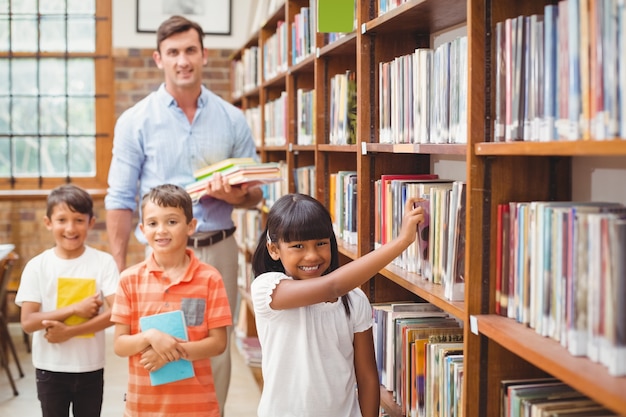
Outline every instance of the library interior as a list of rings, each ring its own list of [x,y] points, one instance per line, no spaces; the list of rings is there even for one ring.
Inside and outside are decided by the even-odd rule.
[[[255,207],[232,209],[238,266],[236,303],[231,331],[232,378],[223,414],[228,417],[259,415],[268,409],[263,404],[264,372],[269,382],[277,374],[263,369],[263,350],[255,315],[262,308],[254,303],[255,251],[260,241],[273,245],[265,223],[275,202],[288,193],[307,194],[321,203],[330,214],[341,268],[400,238],[406,212],[419,208],[424,218],[416,227],[414,240],[402,253],[358,286],[371,305],[370,332],[380,391],[378,417],[511,417],[626,416],[626,56],[626,2],[622,0],[529,0],[518,2],[477,0],[175,0],[159,2],[114,0],[58,1],[7,0],[0,6],[0,415],[33,415],[40,410],[31,351],[33,336],[22,329],[15,299],[27,261],[55,245],[44,221],[49,191],[67,182],[80,186],[92,196],[95,221],[84,243],[103,252],[110,252],[105,205],[117,118],[163,83],[163,69],[154,62],[157,26],[177,13],[199,23],[204,28],[202,84],[244,116],[256,148],[256,157],[222,159],[188,170],[194,176],[184,187],[197,205],[217,172],[232,187],[261,188],[264,197]],[[114,327],[107,328],[102,416],[122,415],[128,380],[128,360],[113,353]],[[130,267],[146,258],[145,245],[131,235],[125,262]],[[346,389],[358,393],[358,375]],[[347,392],[324,393],[341,400]],[[293,391],[294,399],[312,394]],[[141,219],[133,212],[133,227]]]

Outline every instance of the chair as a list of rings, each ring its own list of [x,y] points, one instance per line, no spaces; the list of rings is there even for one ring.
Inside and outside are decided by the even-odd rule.
[[[7,299],[7,286],[10,279],[11,272],[15,262],[18,258],[17,254],[11,252],[2,259],[0,265],[0,364],[4,369],[13,390],[14,395],[19,395],[9,365],[9,354],[5,349],[7,346],[15,361],[20,377],[25,376],[22,368],[8,328],[8,322],[5,316]]]

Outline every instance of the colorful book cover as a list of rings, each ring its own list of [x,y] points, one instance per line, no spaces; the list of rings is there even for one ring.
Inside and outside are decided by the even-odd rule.
[[[71,278],[59,277],[57,283],[57,308],[66,307],[81,301],[88,297],[96,294],[96,280],[93,278]],[[77,315],[72,315],[65,320],[64,323],[69,326],[80,324],[90,320],[87,318],[81,317]],[[94,337],[95,333],[86,333],[77,337],[87,338]]]
[[[185,341],[188,340],[187,328],[184,316],[181,310],[172,311],[146,316],[140,318],[140,326],[142,332],[153,328]],[[190,378],[195,376],[192,362],[182,358],[176,361],[167,363],[161,368],[155,371],[150,372],[151,385],[155,386],[177,381]]]

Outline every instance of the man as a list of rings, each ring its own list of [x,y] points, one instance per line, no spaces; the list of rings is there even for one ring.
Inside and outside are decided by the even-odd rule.
[[[128,241],[132,226],[132,213],[137,207],[137,199],[159,184],[168,183],[185,186],[194,181],[193,171],[230,157],[249,157],[258,158],[250,130],[241,111],[220,98],[202,85],[202,67],[207,64],[207,51],[203,46],[203,30],[198,24],[180,16],[173,16],[162,23],[157,32],[157,49],[153,54],[154,61],[164,74],[164,83],[155,91],[126,111],[119,118],[115,127],[113,153],[108,181],[109,187],[105,202],[107,213],[106,222],[111,251],[121,272],[125,269]],[[233,235],[234,229],[231,217],[233,207],[253,207],[262,199],[262,190],[258,188],[232,187],[218,175],[207,186],[206,195],[194,206],[194,216],[198,221],[196,232],[188,241],[201,261],[216,267],[222,275],[233,316],[237,297],[237,245]],[[219,405],[223,413],[230,377],[230,355],[228,347],[223,354],[213,358],[212,365]],[[139,241],[146,242],[138,229],[134,232]]]

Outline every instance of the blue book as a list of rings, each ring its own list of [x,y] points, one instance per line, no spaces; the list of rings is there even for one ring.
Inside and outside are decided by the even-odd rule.
[[[152,329],[156,329],[182,340],[188,341],[187,329],[184,316],[181,310],[166,312],[140,318],[140,327],[142,331]],[[195,376],[192,362],[185,359],[178,359],[180,360],[168,363],[158,370],[150,372],[151,385],[155,386],[190,378]]]

